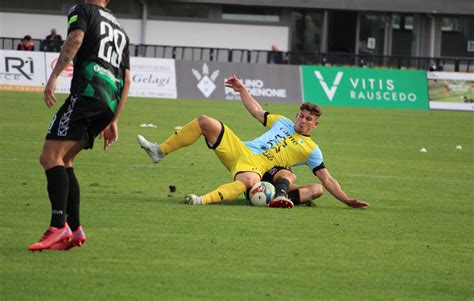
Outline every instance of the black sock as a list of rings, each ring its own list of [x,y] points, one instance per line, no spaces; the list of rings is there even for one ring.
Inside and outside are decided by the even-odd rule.
[[[75,231],[80,225],[80,189],[78,181],[74,173],[74,169],[71,167],[66,169],[69,181],[69,188],[67,202],[67,207],[66,211],[67,215],[67,220],[68,224],[72,231]]]
[[[283,178],[280,178],[275,181],[274,182],[275,189],[276,193],[275,192],[275,197],[282,196],[287,197],[289,182],[287,179]]]
[[[45,171],[47,180],[47,189],[51,204],[52,211],[51,218],[50,226],[57,228],[61,228],[64,227],[65,221],[67,200],[69,181],[68,176],[66,170],[64,166],[57,166],[52,168]]]
[[[295,205],[300,205],[301,203],[300,194],[298,189],[294,190],[293,190],[288,193],[288,197],[294,204]]]

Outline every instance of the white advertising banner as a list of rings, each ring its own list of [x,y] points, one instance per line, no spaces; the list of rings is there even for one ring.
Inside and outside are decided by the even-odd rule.
[[[430,104],[430,109],[451,110],[474,111],[474,74],[469,73],[437,72],[429,72],[427,73]]]
[[[59,55],[58,53],[28,52],[30,51],[14,51],[0,50],[0,90],[43,91],[48,78],[57,62]],[[177,95],[175,61],[171,59],[163,59],[131,57],[131,79],[132,83],[129,95],[134,96],[156,98],[169,98],[176,99]],[[73,67],[72,62],[66,66],[58,79],[56,90],[57,93],[69,93],[71,81],[73,73]]]
[[[45,55],[43,52],[21,51],[0,50],[0,90],[14,90],[37,91],[43,90],[46,82],[45,61]]]
[[[129,92],[129,96],[147,97],[156,98],[169,98],[176,99],[177,97],[176,75],[175,68],[175,61],[171,59],[142,58],[137,57],[130,57],[131,73],[131,88]]]
[[[65,68],[58,78],[57,80],[56,93],[70,93],[70,87],[73,74],[73,64],[71,61]],[[45,60],[46,65],[47,79],[48,79],[52,72],[56,64],[59,57],[59,53],[52,53],[48,52],[46,55],[46,62]]]

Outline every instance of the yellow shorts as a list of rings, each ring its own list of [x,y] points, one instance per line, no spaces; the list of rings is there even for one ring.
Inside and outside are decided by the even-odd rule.
[[[223,131],[213,147],[212,148],[224,166],[230,171],[231,175],[235,178],[236,174],[243,172],[254,172],[259,174],[261,178],[268,168],[263,163],[261,159],[249,149],[233,131],[225,125],[223,125]]]

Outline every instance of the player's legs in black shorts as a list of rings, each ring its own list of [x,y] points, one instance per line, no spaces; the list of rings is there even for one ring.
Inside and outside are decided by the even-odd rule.
[[[277,166],[275,167],[274,167],[269,170],[262,176],[261,181],[264,181],[274,184],[274,176],[281,170],[287,170],[291,172],[293,171],[289,168],[281,167],[282,166]],[[248,201],[249,199],[249,193],[250,189],[247,189],[245,193],[245,197]],[[290,192],[292,197],[293,196],[295,195],[295,192]]]
[[[56,114],[51,122],[46,138],[47,142],[53,140],[67,143],[72,141],[84,146],[84,148],[92,148],[95,137],[110,123],[114,116],[114,114],[105,102],[94,98],[79,96],[70,96]],[[86,237],[80,222],[80,187],[72,166],[73,157],[67,159],[69,164],[59,165],[45,169],[48,182],[48,192],[53,208],[51,223],[52,227],[59,227],[66,222],[65,218],[67,218],[67,224],[73,236],[70,240],[53,244],[49,249],[62,250],[66,250],[75,246],[85,243]],[[78,148],[75,152],[80,152]]]
[[[289,168],[278,166],[272,168],[265,173],[262,178],[262,181],[266,181],[271,183],[275,185],[274,177],[279,171],[283,170],[287,170],[293,173],[293,171]],[[299,205],[300,203],[299,193],[298,189],[294,189],[296,190],[289,191],[288,194],[288,198],[293,201],[294,205]]]
[[[110,109],[105,101],[94,98],[82,96],[70,95],[62,106],[55,115],[52,120],[46,136],[46,140],[87,140],[87,144],[86,149],[93,147],[94,140],[107,125],[112,121],[114,114]]]

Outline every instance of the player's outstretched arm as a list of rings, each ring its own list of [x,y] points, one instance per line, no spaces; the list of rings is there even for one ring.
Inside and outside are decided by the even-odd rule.
[[[240,93],[241,99],[244,105],[251,115],[255,118],[261,123],[263,124],[265,111],[263,110],[261,106],[250,94],[240,79],[237,78],[236,75],[234,75],[228,78],[227,78],[225,82],[225,86],[231,88],[236,92]]]
[[[369,206],[369,204],[360,200],[356,198],[351,198],[344,193],[341,188],[337,180],[332,177],[327,169],[325,168],[317,170],[316,175],[320,180],[323,186],[336,198],[347,205],[353,208],[365,208]]]
[[[45,87],[44,94],[44,99],[46,104],[50,109],[56,102],[55,93],[57,79],[64,69],[72,60],[75,56],[83,42],[84,34],[82,30],[78,29],[72,31],[69,33],[65,42],[62,47],[57,63],[54,68],[51,74]]]

